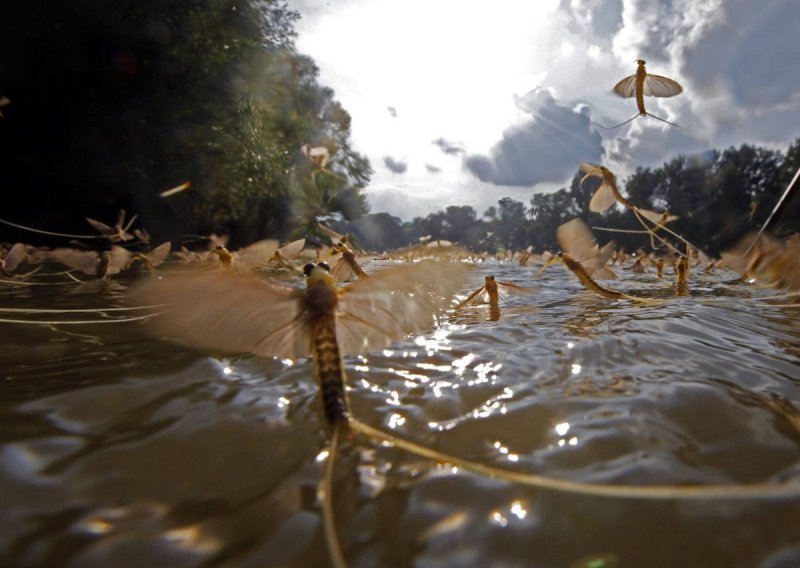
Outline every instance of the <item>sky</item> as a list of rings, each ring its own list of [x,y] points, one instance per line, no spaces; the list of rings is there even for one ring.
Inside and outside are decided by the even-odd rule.
[[[656,167],[673,158],[747,143],[782,150],[800,136],[800,57],[796,52],[796,38],[800,36],[800,5],[797,0],[500,0],[489,2],[455,0],[290,0],[288,5],[299,12],[297,48],[314,59],[320,70],[320,82],[334,89],[336,97],[351,116],[353,148],[369,158],[375,173],[365,191],[373,213],[385,211],[406,221],[454,205],[470,205],[480,214],[506,196],[528,204],[533,194],[567,187],[581,162],[604,164],[623,180],[638,167]],[[684,127],[676,128],[645,116],[615,130],[602,129],[637,115],[635,100],[614,95],[613,85],[636,70],[636,59],[647,60],[647,72],[672,78],[681,84],[685,92],[672,98],[645,98],[646,110]]]

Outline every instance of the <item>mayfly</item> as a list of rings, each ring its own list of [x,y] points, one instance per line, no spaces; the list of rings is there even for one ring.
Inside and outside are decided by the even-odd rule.
[[[312,182],[315,182],[315,178],[319,173],[323,172],[337,179],[344,180],[345,178],[335,173],[326,167],[330,160],[330,152],[326,146],[310,146],[307,144],[303,144],[300,149],[303,154],[313,163],[318,167],[311,174]]]
[[[682,86],[674,80],[664,77],[647,73],[645,66],[645,60],[639,59],[635,61],[638,65],[636,73],[621,80],[614,86],[613,91],[618,95],[624,98],[635,97],[639,113],[624,122],[611,127],[600,126],[606,129],[615,129],[630,122],[639,116],[650,116],[678,128],[682,127],[663,118],[657,116],[647,111],[644,104],[644,96],[671,97],[680,94],[683,90]]]
[[[100,279],[105,279],[124,270],[132,258],[132,253],[120,246],[113,246],[112,248],[99,254],[95,251],[85,251],[69,248],[56,248],[48,254],[50,258],[75,270],[79,270],[85,274]]]
[[[91,225],[103,236],[111,242],[121,241],[126,242],[135,238],[128,232],[138,215],[133,216],[125,226],[126,210],[119,210],[117,223],[112,227],[91,218],[86,217],[87,222]]]
[[[533,293],[535,289],[508,282],[499,281],[492,275],[486,275],[483,286],[470,293],[467,297],[458,304],[455,309],[457,310],[471,304],[488,303],[491,308],[498,308],[501,297],[507,294],[516,294]]]
[[[407,335],[429,330],[434,327],[439,313],[449,305],[466,269],[465,265],[421,262],[416,265],[387,268],[368,278],[339,288],[326,263],[305,264],[306,286],[304,290],[261,280],[233,277],[224,273],[185,274],[169,276],[144,283],[130,293],[134,301],[149,304],[167,304],[172,311],[153,320],[153,326],[159,331],[187,345],[206,350],[249,353],[261,356],[293,360],[313,356],[315,373],[321,392],[324,414],[333,431],[324,484],[320,487],[328,544],[336,566],[346,565],[335,534],[330,491],[333,463],[341,429],[351,423],[345,387],[345,374],[342,355],[372,352]]]
[[[269,263],[278,248],[278,241],[271,239],[265,239],[233,252],[229,251],[223,244],[217,244],[210,253],[215,255],[224,269],[229,272],[248,272],[254,269]]]
[[[156,268],[162,264],[167,258],[171,249],[171,243],[168,241],[148,252],[134,254],[128,262],[126,269],[129,269],[134,263],[138,261],[145,265],[150,272],[154,272]]]
[[[651,302],[655,300],[630,295],[600,286],[590,275],[595,272],[601,273],[606,270],[605,265],[613,252],[613,241],[603,247],[599,247],[587,226],[580,219],[576,218],[558,227],[557,232],[558,241],[566,252],[559,252],[544,264],[540,273],[556,262],[562,262],[581,282],[585,287],[603,297],[611,299],[625,299],[643,302]]]
[[[596,177],[601,179],[602,183],[594,193],[589,204],[589,210],[593,212],[604,212],[616,202],[648,219],[652,223],[658,227],[678,219],[678,217],[666,211],[660,213],[655,211],[640,208],[622,196],[618,189],[615,175],[605,166],[586,163],[581,162],[579,166],[584,175],[579,182],[583,183],[589,177]]]
[[[678,295],[688,295],[688,278],[690,267],[688,257],[676,252],[675,257],[676,261],[675,266],[675,273],[676,277],[675,288]]]
[[[360,265],[353,250],[348,247],[344,239],[332,245],[330,255],[341,254],[341,257],[332,268],[332,273],[338,282],[342,282],[352,279],[354,275],[361,279],[369,278]]]
[[[465,267],[459,263],[445,264],[421,262],[414,265],[389,268],[379,271],[369,279],[338,287],[326,263],[308,264],[304,267],[306,290],[249,278],[233,278],[223,273],[169,275],[142,284],[131,293],[133,297],[147,304],[169,304],[173,309],[166,316],[155,319],[153,323],[158,330],[190,346],[220,352],[237,352],[294,360],[313,355],[322,393],[326,417],[332,422],[346,419],[347,409],[343,387],[344,375],[339,354],[359,354],[373,351],[409,334],[429,330],[434,326],[436,313],[448,305],[453,294],[458,290]]]

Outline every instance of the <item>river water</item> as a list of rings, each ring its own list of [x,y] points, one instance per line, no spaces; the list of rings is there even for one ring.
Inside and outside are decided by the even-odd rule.
[[[668,282],[622,270],[613,287],[664,298],[658,305],[606,300],[587,291],[559,265],[536,278],[537,268],[489,261],[478,266],[464,285],[463,294],[480,286],[488,273],[502,281],[538,287],[534,294],[507,297],[496,312],[485,305],[468,307],[429,334],[403,339],[374,354],[345,357],[353,415],[366,424],[449,455],[503,469],[592,484],[787,487],[784,493],[709,499],[611,497],[543,489],[472,472],[455,463],[439,463],[361,435],[348,436],[337,455],[333,493],[338,534],[347,562],[354,566],[497,567],[724,566],[800,566],[800,310],[764,299],[776,293],[733,282],[734,273],[693,274],[689,296],[669,297]],[[329,563],[317,491],[331,434],[323,416],[310,359],[290,362],[245,356],[223,357],[194,351],[149,337],[142,321],[97,324],[0,324],[0,566],[323,566]],[[4,308],[81,309],[123,307],[126,280],[95,287],[65,283],[42,286],[2,285],[0,303]],[[137,316],[137,312],[1,313],[4,319],[74,321]]]

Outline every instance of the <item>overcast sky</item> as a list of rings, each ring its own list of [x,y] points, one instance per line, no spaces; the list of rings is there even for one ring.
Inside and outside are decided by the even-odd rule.
[[[334,89],[339,100],[352,117],[352,137],[355,148],[370,159],[375,172],[366,190],[373,212],[387,211],[406,220],[454,205],[472,205],[479,214],[505,196],[528,203],[533,193],[567,186],[581,161],[605,164],[623,179],[637,166],[657,166],[675,156],[747,143],[782,149],[800,136],[800,59],[795,48],[800,32],[799,0],[496,0],[489,2],[451,0],[290,0],[290,6],[300,12],[298,47],[320,65],[320,81]],[[685,93],[669,99],[646,98],[647,109],[692,131],[670,127],[647,116],[613,131],[600,128],[622,122],[637,113],[635,99],[622,99],[611,92],[617,81],[635,72],[638,58],[646,59],[648,72],[673,78],[683,85]]]

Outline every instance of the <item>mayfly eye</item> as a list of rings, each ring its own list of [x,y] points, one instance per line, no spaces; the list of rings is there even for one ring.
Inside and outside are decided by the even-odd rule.
[[[303,272],[306,276],[310,276],[311,273],[314,267],[314,263],[307,263],[303,268]]]
[[[327,262],[322,261],[324,262],[318,262],[318,266],[324,269],[329,272],[330,272],[330,267]]]
[[[490,275],[485,278],[488,280],[494,281],[495,279],[496,278],[492,275]]]
[[[215,247],[215,250],[223,250],[224,248],[225,247],[221,244],[217,244]]]

